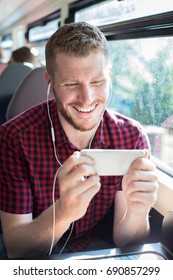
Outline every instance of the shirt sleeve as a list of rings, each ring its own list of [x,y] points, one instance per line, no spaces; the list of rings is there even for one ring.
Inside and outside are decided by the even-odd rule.
[[[24,149],[22,145],[22,138],[18,135],[14,135],[13,137],[9,136],[5,129],[6,128],[1,127],[0,132],[0,141],[1,145],[0,154],[0,162],[1,160],[0,167],[0,210],[11,213],[22,214],[31,213],[33,208],[32,203],[32,191],[30,187],[29,175],[29,171],[27,167],[27,161],[25,157]]]

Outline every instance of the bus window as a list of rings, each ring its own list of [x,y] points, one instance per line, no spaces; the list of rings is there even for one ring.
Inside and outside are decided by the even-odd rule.
[[[32,28],[29,29],[28,36],[28,40],[30,43],[38,41],[46,40],[52,35],[55,30],[57,30],[59,23],[59,19],[55,19],[40,26],[36,26]]]
[[[0,42],[0,47],[3,53],[3,57],[6,63],[7,62],[8,62],[10,58],[12,50],[13,45],[12,36],[10,32],[9,34],[3,35]]]
[[[40,60],[43,66],[44,64],[45,66],[45,46],[48,39],[57,29],[60,24],[60,12],[59,10],[39,20],[28,25],[26,36],[29,43],[36,48],[39,52],[40,56]]]
[[[101,3],[93,4],[95,5],[88,4],[88,7],[74,10],[74,19],[76,22],[81,21],[86,21],[92,24],[97,26],[101,26],[112,23],[119,22],[135,18],[140,18],[140,17],[152,15],[165,12],[172,11],[173,7],[173,3],[172,0],[145,0],[126,0],[124,1],[120,0],[114,1],[116,0],[110,0],[106,1],[101,1]],[[82,2],[87,2],[86,0]]]
[[[121,113],[140,121],[145,127],[150,139],[152,154],[168,164],[173,168],[173,58],[173,37],[162,37],[160,38],[148,38],[117,41],[109,41],[110,51],[113,68],[112,79],[113,87],[112,98],[109,105],[111,108],[115,109]]]

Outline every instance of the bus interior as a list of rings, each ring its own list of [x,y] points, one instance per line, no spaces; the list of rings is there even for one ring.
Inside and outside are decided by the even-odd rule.
[[[14,0],[11,5],[11,0],[0,0],[0,49],[1,53],[0,72],[0,125],[18,114],[46,99],[46,83],[43,76],[45,69],[45,46],[48,39],[55,31],[60,26],[67,23],[85,21],[97,26],[106,36],[110,49],[112,68],[112,96],[109,104],[109,108],[117,111],[131,118],[138,120],[143,126],[149,138],[151,145],[151,159],[156,164],[159,180],[159,188],[157,200],[150,213],[151,233],[150,244],[159,244],[163,241],[164,245],[162,249],[166,246],[168,250],[165,254],[168,259],[173,259],[173,207],[173,0],[155,0],[110,0],[106,1],[98,0],[85,0],[81,1],[65,0],[36,0]],[[40,66],[35,69],[27,65],[25,71],[21,70],[23,76],[16,82],[17,71],[12,73],[11,77],[3,78],[3,74],[9,62],[12,51],[23,46],[30,46],[39,54]],[[110,249],[97,252],[90,252],[87,256],[80,253],[72,254],[63,254],[59,256],[50,256],[49,259],[65,259],[69,258],[80,259],[90,258],[103,259],[109,256],[113,258],[117,255],[121,255],[128,252],[116,248],[111,251]],[[27,88],[22,89],[22,81],[32,75],[38,78],[32,79],[32,88],[40,92],[39,98],[30,97],[27,101],[20,96],[20,90],[27,92]],[[162,226],[169,215],[169,223],[166,222],[166,237]],[[11,84],[11,89],[5,89],[10,78]],[[154,250],[148,247],[146,252]],[[12,89],[13,80],[15,85]]]

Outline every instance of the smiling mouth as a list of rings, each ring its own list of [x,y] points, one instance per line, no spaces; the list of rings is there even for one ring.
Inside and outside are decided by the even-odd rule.
[[[81,113],[89,113],[93,111],[94,111],[97,106],[97,104],[95,104],[95,105],[89,108],[85,108],[73,106],[73,108],[77,111]]]

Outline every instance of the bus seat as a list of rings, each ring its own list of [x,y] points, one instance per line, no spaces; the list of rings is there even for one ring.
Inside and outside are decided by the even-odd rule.
[[[44,77],[44,73],[46,69],[44,66],[33,69],[31,72],[30,72],[17,89],[10,101],[10,102],[7,109],[6,116],[6,120],[8,120],[19,114],[45,100],[46,100],[47,96],[46,94],[47,92],[47,83]],[[50,94],[50,99],[54,96]]]
[[[11,63],[13,64],[9,64],[0,77],[0,124],[1,124],[6,121],[6,120],[5,116],[8,104],[13,94],[16,90],[20,83],[32,69],[32,68],[22,63]]]

